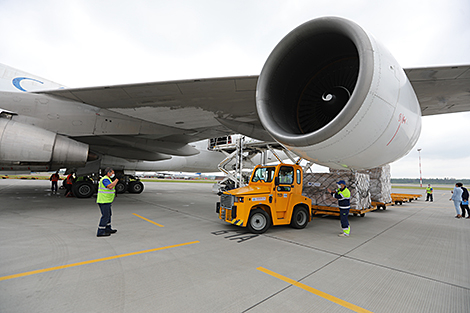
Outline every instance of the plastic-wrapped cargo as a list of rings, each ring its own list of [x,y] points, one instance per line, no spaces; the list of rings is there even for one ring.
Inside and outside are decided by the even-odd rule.
[[[357,172],[364,173],[369,175],[370,179],[370,190],[371,200],[375,202],[388,203],[392,202],[391,194],[392,190],[390,165],[387,165],[377,168],[366,170],[361,170]],[[336,170],[330,169],[330,172],[343,173],[349,171],[341,170]]]
[[[388,203],[392,202],[391,194],[392,192],[391,178],[390,165],[387,165],[382,167],[369,170],[365,172],[369,174],[370,178],[370,188],[372,202],[373,201],[384,203]]]
[[[356,209],[360,210],[372,207],[371,206],[371,199],[369,191],[369,175],[362,173],[354,173],[350,171],[340,171],[342,172],[324,173],[304,173],[303,188],[303,195],[312,199],[312,205],[332,207],[338,208],[338,200],[331,196],[327,189],[336,190],[337,188],[336,181],[344,180],[351,193],[351,197],[350,201],[351,205],[351,209]]]

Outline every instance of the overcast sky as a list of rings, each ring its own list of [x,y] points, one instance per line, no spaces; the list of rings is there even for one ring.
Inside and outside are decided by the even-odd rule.
[[[247,75],[258,75],[272,49],[293,28],[313,18],[324,16],[340,16],[356,22],[385,45],[404,68],[470,64],[470,0],[382,0],[356,0],[222,1],[178,1],[134,0],[130,1],[82,0],[64,0],[20,1],[0,0],[0,62],[71,87],[83,87],[183,79]],[[470,113],[458,113],[423,118],[422,134],[416,146],[407,156],[391,165],[393,177],[419,177],[418,148],[421,148],[423,178],[445,177],[470,178]]]

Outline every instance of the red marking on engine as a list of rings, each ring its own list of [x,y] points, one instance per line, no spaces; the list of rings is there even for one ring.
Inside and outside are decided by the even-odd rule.
[[[391,140],[388,142],[386,146],[387,146],[392,142],[399,130],[401,126],[401,125],[406,123],[406,118],[404,114],[400,113],[398,119],[399,124],[397,129]]]

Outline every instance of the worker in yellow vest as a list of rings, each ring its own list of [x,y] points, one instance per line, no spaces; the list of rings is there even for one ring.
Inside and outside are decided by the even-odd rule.
[[[343,180],[341,180],[336,183],[337,185],[337,190],[335,191],[330,190],[329,188],[327,189],[330,194],[338,200],[338,204],[340,211],[340,217],[341,225],[343,232],[337,236],[344,237],[349,237],[350,233],[350,227],[348,219],[350,208],[350,200],[351,194],[350,190],[346,186],[346,182]]]
[[[429,183],[428,186],[426,189],[426,195],[427,193],[426,200],[424,201],[429,201],[433,202],[433,189]]]
[[[111,205],[114,199],[115,195],[115,187],[119,180],[117,178],[112,181],[111,180],[115,175],[114,170],[109,167],[105,169],[105,175],[101,179],[98,186],[97,202],[100,208],[101,213],[101,217],[97,233],[97,237],[105,237],[117,232],[117,230],[111,228]]]

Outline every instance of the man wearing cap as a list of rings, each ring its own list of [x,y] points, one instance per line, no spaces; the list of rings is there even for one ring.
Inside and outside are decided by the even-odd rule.
[[[328,190],[332,196],[339,200],[338,201],[340,212],[340,216],[341,224],[343,231],[339,236],[342,237],[348,237],[350,233],[350,229],[349,225],[348,218],[350,207],[350,196],[351,194],[349,190],[346,186],[346,182],[343,180],[341,180],[336,183],[338,185],[338,189],[335,191],[331,191],[328,187]]]
[[[100,208],[101,213],[101,217],[97,233],[97,237],[105,237],[117,232],[117,230],[111,228],[111,205],[114,199],[115,195],[115,185],[120,181],[117,178],[112,181],[111,180],[115,175],[114,170],[109,167],[105,169],[105,175],[101,179],[99,183],[98,188],[97,202]]]

